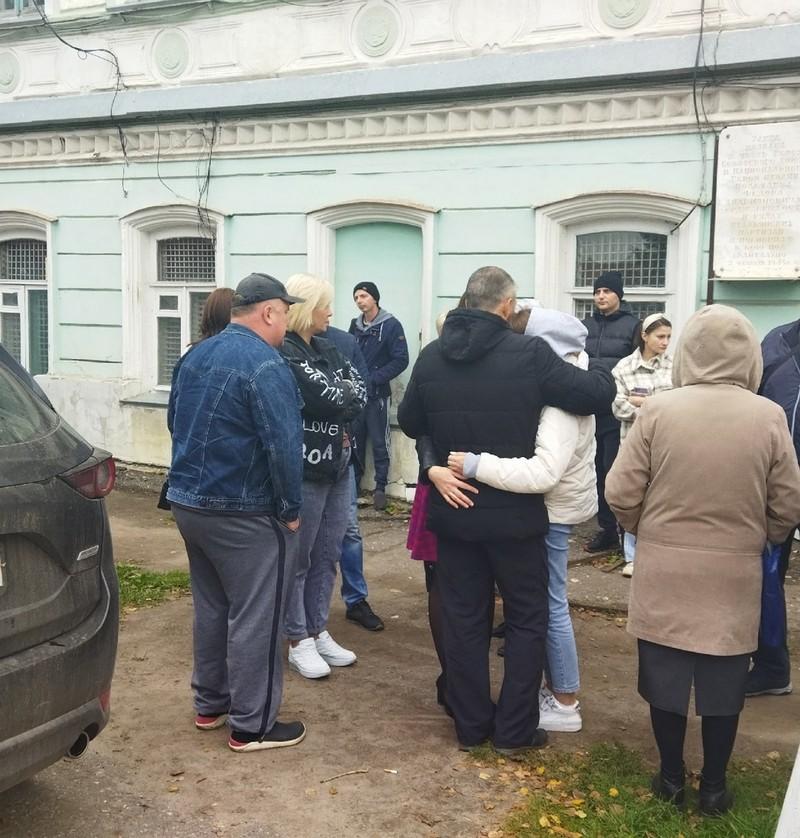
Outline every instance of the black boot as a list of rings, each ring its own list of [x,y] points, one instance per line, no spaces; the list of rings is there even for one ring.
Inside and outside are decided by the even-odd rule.
[[[652,779],[651,784],[651,789],[656,797],[661,800],[671,803],[678,807],[682,807],[685,802],[685,775],[678,783],[665,777],[660,770]]]
[[[707,816],[719,816],[724,814],[732,807],[734,800],[734,794],[727,789],[724,781],[720,784],[715,784],[712,786],[705,784],[701,776],[699,795],[699,809],[701,814]]]

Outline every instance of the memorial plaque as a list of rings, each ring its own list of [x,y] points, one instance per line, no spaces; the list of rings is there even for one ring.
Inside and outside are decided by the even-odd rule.
[[[720,136],[718,151],[713,268],[714,276],[723,279],[800,279],[800,122],[786,122],[726,128]]]

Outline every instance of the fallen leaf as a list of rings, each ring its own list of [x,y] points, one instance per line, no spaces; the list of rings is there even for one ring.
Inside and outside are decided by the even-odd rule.
[[[581,819],[586,819],[587,815],[584,811],[580,809],[576,809],[574,813],[577,817]]]
[[[545,767],[543,766],[538,766],[536,769],[536,773],[540,776],[545,774]]]
[[[772,751],[766,754],[767,758],[774,761],[778,760],[781,756],[780,752],[776,751]]]
[[[175,770],[177,771],[171,771],[169,776],[176,777],[180,776],[184,774],[184,770]]]
[[[518,791],[518,793],[524,796],[530,795],[529,794],[529,789],[526,787],[521,787]]]
[[[179,791],[179,787],[176,785],[171,785],[173,786],[169,786],[167,790],[171,793],[175,793]]]
[[[539,825],[544,828],[549,828],[551,825],[550,821],[546,815],[542,815],[539,819]]]
[[[613,787],[611,787],[608,792],[608,795],[613,798],[615,798],[619,796],[619,792],[617,788]]]
[[[560,780],[554,779],[550,779],[547,783],[546,787],[550,790],[556,789],[562,784]]]
[[[329,794],[333,796],[337,795],[338,794],[338,790],[335,786],[331,786],[329,789]]]
[[[396,775],[398,774],[398,770],[394,769],[383,768],[383,772],[391,774]]]
[[[495,804],[487,801],[483,802],[483,807],[485,811],[491,811],[495,809]]]
[[[491,779],[491,775],[487,772],[480,772],[479,774],[479,778],[483,780],[487,780]]]

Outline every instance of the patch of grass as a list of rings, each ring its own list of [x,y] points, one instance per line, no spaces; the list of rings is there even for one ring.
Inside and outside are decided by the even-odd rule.
[[[156,605],[186,593],[190,590],[189,574],[185,571],[177,570],[166,572],[157,572],[145,570],[134,565],[124,564],[118,564],[117,571],[119,580],[120,598],[121,607],[129,610],[140,607]]]
[[[557,836],[565,838],[762,838],[774,835],[791,769],[791,761],[775,754],[763,759],[736,763],[729,769],[728,782],[735,795],[734,808],[722,818],[703,818],[697,812],[697,777],[692,778],[692,789],[687,789],[687,805],[684,812],[654,798],[649,789],[652,773],[639,754],[618,744],[599,744],[586,752],[568,753],[546,750],[518,763],[498,759],[497,755],[477,751],[472,755],[484,765],[498,768],[497,779],[517,784],[522,800],[502,827],[489,833],[495,838],[527,838],[534,836]]]

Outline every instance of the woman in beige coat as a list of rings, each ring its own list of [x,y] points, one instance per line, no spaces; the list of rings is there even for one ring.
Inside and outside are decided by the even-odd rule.
[[[696,713],[702,717],[704,760],[700,790],[700,810],[706,814],[720,814],[732,806],[732,796],[726,788],[726,770],[735,739],[751,652],[757,647],[762,573],[761,555],[766,542],[781,543],[800,516],[800,473],[782,409],[756,394],[762,371],[761,351],[751,323],[729,306],[713,305],[696,312],[688,322],[674,355],[673,389],[646,400],[606,481],[606,498],[623,527],[637,536],[637,569],[631,589],[628,630],[639,642],[639,692],[651,706],[651,718],[662,766],[653,780],[653,791],[660,797],[682,805],[684,797],[683,747],[690,689],[694,682]]]

